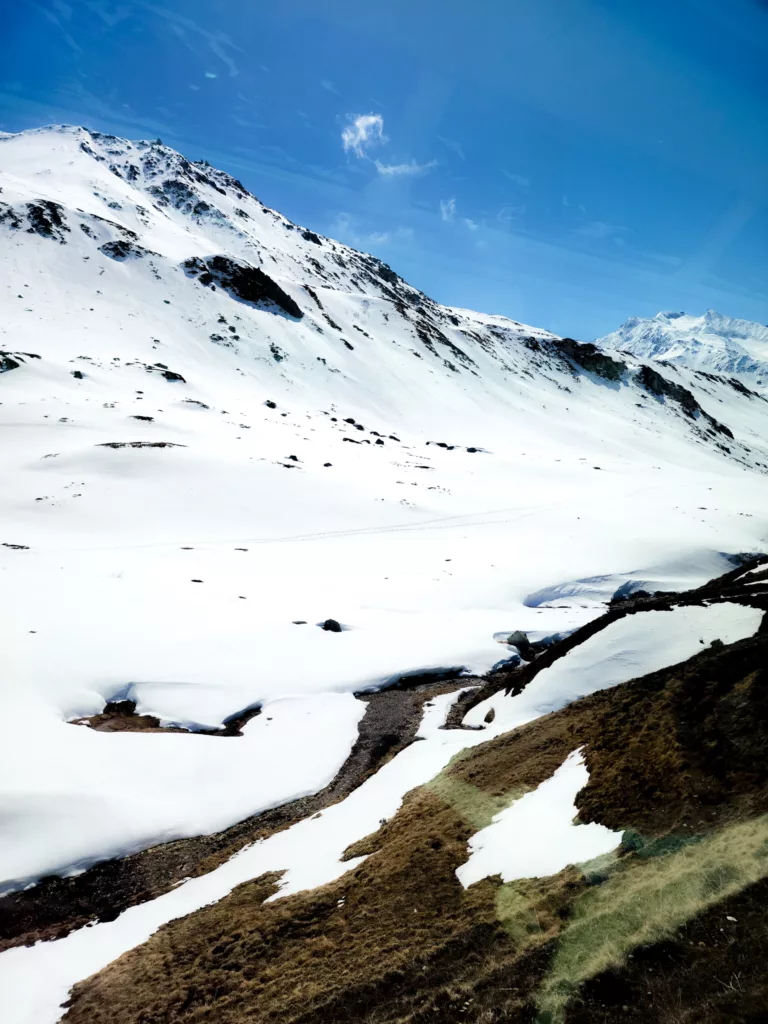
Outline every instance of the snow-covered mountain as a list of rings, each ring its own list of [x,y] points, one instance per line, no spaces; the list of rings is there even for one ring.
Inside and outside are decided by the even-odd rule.
[[[10,888],[172,839],[208,833],[327,785],[350,753],[366,705],[353,694],[423,671],[485,672],[511,654],[497,639],[519,629],[533,639],[567,631],[595,616],[615,591],[675,589],[703,581],[728,567],[726,555],[768,548],[768,401],[738,377],[742,366],[647,365],[616,335],[604,351],[502,317],[439,305],[379,260],[288,221],[226,174],[153,142],[131,142],[79,128],[54,127],[0,137],[0,470],[0,558],[4,669],[0,719],[0,885]],[[104,733],[70,724],[124,698],[165,725],[213,730],[248,708],[262,708],[237,741],[201,735]],[[425,778],[456,752],[435,728]],[[316,628],[330,618],[341,630]]]
[[[599,346],[620,350],[645,360],[658,360],[707,372],[747,375],[760,384],[768,384],[768,326],[755,322],[727,317],[713,310],[708,310],[699,317],[679,312],[661,312],[648,319],[631,317],[615,331],[596,342]]]

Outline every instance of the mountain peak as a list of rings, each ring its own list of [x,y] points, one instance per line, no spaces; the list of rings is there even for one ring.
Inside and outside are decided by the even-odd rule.
[[[630,353],[641,359],[661,360],[703,371],[745,375],[758,382],[768,379],[768,328],[759,323],[729,317],[711,308],[698,316],[672,311],[659,312],[652,318],[631,317],[615,331],[596,342],[602,346]]]

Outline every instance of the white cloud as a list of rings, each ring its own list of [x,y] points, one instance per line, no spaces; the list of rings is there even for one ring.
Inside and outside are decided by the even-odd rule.
[[[217,77],[216,73],[210,72],[205,72],[205,77],[209,79],[216,79]]]
[[[455,213],[456,203],[455,197],[449,199],[440,201],[440,207],[441,217],[443,221],[449,221],[453,219]]]
[[[378,173],[387,176],[393,176],[416,175],[424,173],[434,167],[437,162],[433,160],[423,164],[419,164],[413,160],[407,163],[397,164],[384,164],[377,160],[375,162]]]
[[[364,158],[366,154],[366,148],[388,141],[383,130],[383,118],[379,114],[350,115],[350,123],[342,130],[342,144],[345,152],[352,152],[359,158]]]
[[[479,227],[478,223],[473,220],[469,218],[464,218],[463,222],[467,228],[471,231],[476,231]]]
[[[337,89],[334,86],[332,82],[326,79],[322,79],[320,82],[321,87],[325,90],[330,92],[336,95],[341,95]]]
[[[524,176],[507,170],[501,167],[501,171],[504,176],[518,186],[522,188],[528,188],[530,184],[530,179]]]

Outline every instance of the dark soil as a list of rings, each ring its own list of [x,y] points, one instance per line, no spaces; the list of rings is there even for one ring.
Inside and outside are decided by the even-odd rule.
[[[260,705],[249,708],[225,720],[221,729],[207,729],[191,730],[184,727],[171,725],[164,726],[157,717],[150,715],[140,715],[136,713],[136,703],[131,700],[120,700],[107,703],[101,713],[88,717],[72,720],[71,724],[85,726],[101,732],[121,732],[194,733],[199,735],[220,736],[242,736],[242,726],[260,713],[261,709]]]

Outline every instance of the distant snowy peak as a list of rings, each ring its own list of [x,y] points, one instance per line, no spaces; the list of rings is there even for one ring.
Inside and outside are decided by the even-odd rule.
[[[694,369],[713,372],[743,374],[758,378],[757,383],[768,383],[768,326],[755,322],[727,317],[713,310],[707,310],[702,316],[694,316],[679,312],[661,312],[649,319],[631,317],[616,331],[598,340],[599,346],[627,352],[642,359],[652,359],[681,364]]]

